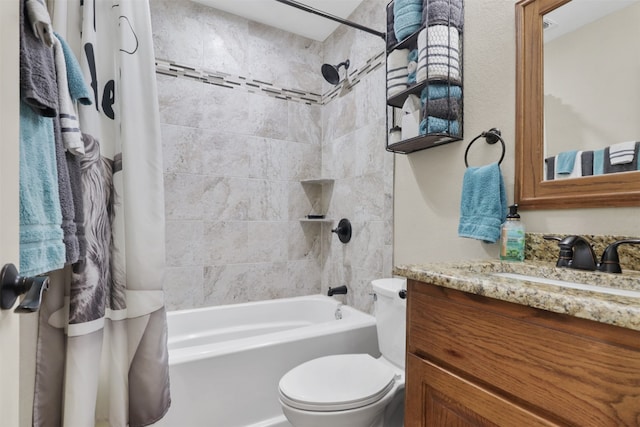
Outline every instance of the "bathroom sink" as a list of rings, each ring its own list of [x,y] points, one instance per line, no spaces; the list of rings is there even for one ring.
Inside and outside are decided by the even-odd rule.
[[[493,275],[501,277],[527,281],[531,282],[558,286],[566,288],[582,290],[619,296],[636,298],[640,298],[640,291],[600,286],[561,280],[536,276],[522,274],[503,272],[493,273]]]

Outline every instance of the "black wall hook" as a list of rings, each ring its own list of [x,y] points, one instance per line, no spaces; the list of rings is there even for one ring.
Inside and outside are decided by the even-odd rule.
[[[49,281],[47,276],[29,277],[25,277],[19,276],[17,269],[13,264],[5,264],[0,271],[0,308],[5,310],[12,308],[19,295],[26,294],[23,300],[14,311],[20,313],[33,312],[39,309],[43,293],[48,287]]]
[[[339,221],[337,228],[330,230],[337,234],[341,242],[346,244],[350,241],[352,234],[352,229],[351,224],[349,220],[344,218]]]

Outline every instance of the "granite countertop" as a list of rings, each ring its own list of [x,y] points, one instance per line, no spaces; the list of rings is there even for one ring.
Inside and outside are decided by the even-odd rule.
[[[640,292],[640,272],[627,270],[620,274],[581,271],[563,268],[556,268],[554,263],[545,261],[505,262],[493,260],[467,261],[447,263],[401,265],[394,267],[394,274],[408,278],[440,286],[545,310],[640,331],[640,297],[614,295],[592,291],[566,288],[557,285],[545,284],[525,280],[495,276],[494,273],[513,273],[599,286]]]

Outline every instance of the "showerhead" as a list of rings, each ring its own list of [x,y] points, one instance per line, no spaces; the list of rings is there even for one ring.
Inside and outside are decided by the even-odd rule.
[[[331,84],[336,85],[340,82],[339,69],[340,67],[344,66],[345,71],[349,69],[350,62],[347,58],[347,60],[335,66],[330,64],[322,64],[321,70],[322,74],[326,81]]]

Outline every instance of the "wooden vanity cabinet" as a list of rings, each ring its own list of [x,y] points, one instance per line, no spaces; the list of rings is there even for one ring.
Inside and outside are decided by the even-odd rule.
[[[450,289],[408,279],[407,316],[407,349],[405,426],[447,426],[578,426],[582,427],[627,426],[640,426],[640,332]]]

